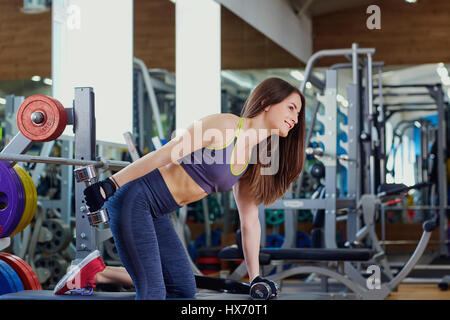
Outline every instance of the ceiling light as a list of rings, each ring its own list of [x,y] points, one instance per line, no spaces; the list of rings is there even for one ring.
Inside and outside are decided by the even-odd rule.
[[[33,77],[32,75],[31,80],[36,82],[41,81],[41,77],[36,75],[34,76]]]
[[[52,85],[52,79],[46,78],[43,80],[44,83],[48,85]]]
[[[404,0],[408,3],[415,3],[418,1],[416,0]]]
[[[0,98],[0,104],[6,104],[6,99],[1,97]]]

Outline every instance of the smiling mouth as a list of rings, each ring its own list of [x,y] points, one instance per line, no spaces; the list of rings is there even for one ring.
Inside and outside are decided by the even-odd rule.
[[[286,121],[285,120],[286,125],[290,128],[289,129],[293,127]]]

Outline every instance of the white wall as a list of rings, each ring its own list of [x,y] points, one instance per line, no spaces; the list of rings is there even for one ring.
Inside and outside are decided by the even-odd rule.
[[[95,95],[96,121],[96,127],[97,139],[111,142],[124,143],[123,132],[132,130],[132,100],[133,36],[133,0],[109,1],[75,0],[53,0],[52,7],[52,63],[53,97],[61,101],[66,108],[72,107],[75,87],[93,87]],[[72,135],[72,126],[68,126],[64,134]]]
[[[220,5],[212,0],[176,0],[176,129],[186,128],[195,121],[207,115],[221,112],[221,81],[220,77],[221,63],[221,30]]]

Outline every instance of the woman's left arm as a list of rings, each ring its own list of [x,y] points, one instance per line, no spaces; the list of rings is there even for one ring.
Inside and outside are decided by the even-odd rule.
[[[243,253],[246,264],[250,282],[259,275],[259,254],[260,246],[261,228],[258,215],[258,206],[255,202],[249,195],[248,190],[246,190],[246,186],[238,182],[233,187],[233,192],[239,213],[240,219],[242,241]]]

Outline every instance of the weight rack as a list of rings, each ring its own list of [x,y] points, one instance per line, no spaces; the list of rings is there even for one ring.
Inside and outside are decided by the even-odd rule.
[[[107,170],[117,170],[124,167],[130,163],[119,161],[106,161],[96,158],[95,103],[95,97],[93,88],[87,87],[76,87],[74,95],[73,108],[65,108],[67,115],[67,124],[73,126],[74,140],[74,159],[66,158],[60,158],[44,157],[24,155],[34,143],[20,132],[19,132],[2,151],[0,154],[0,160],[6,160],[12,163],[21,162],[51,163],[68,165],[83,166],[91,164],[95,165],[99,171],[103,172]],[[112,235],[109,229],[105,229],[95,228],[90,225],[86,215],[87,209],[84,202],[83,191],[85,187],[84,183],[75,183],[75,195],[76,252],[75,259],[72,264],[77,263],[97,248],[100,243],[112,237]],[[6,244],[8,240],[3,238],[2,242]]]

